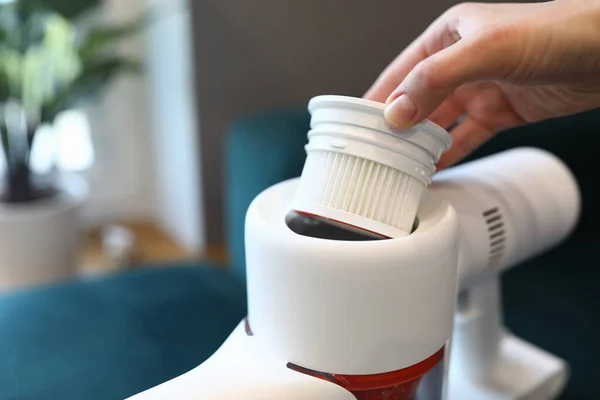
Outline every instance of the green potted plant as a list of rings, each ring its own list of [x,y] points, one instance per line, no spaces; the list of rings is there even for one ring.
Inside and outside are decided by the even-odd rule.
[[[0,2],[0,142],[5,163],[0,194],[0,291],[67,278],[75,272],[80,239],[77,215],[87,196],[87,187],[81,179],[67,179],[58,171],[40,176],[31,169],[31,153],[41,126],[50,125],[61,112],[69,109],[94,96],[115,76],[123,72],[137,72],[139,68],[137,62],[118,56],[113,50],[118,41],[138,31],[143,21],[138,21],[122,26],[96,26],[81,30],[68,18],[69,4],[80,2],[15,0],[10,2]]]

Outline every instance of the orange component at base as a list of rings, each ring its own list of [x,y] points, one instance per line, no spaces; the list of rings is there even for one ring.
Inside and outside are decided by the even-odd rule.
[[[349,375],[326,373],[312,370],[288,363],[288,367],[292,370],[332,382],[344,388],[353,394],[357,400],[414,400],[416,392],[422,377],[440,363],[444,359],[445,351],[445,346],[430,357],[423,361],[410,367],[395,371],[380,374],[362,375]]]

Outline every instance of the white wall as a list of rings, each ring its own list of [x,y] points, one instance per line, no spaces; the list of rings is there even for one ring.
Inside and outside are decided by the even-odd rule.
[[[143,77],[121,77],[109,88],[100,105],[92,110],[97,131],[94,139],[96,151],[96,163],[90,174],[92,197],[87,209],[88,219],[95,223],[118,220],[147,219],[155,220],[176,240],[190,252],[201,254],[205,248],[197,136],[193,75],[188,16],[185,1],[167,0],[104,0],[102,19],[112,22],[128,21],[151,9],[155,19],[145,33],[125,44],[121,50],[126,54],[137,57],[146,64]]]
[[[147,37],[148,63],[148,75],[152,102],[150,119],[153,124],[153,145],[154,178],[156,202],[155,214],[160,223],[183,245],[190,251],[203,254],[205,245],[203,218],[203,202],[200,164],[198,160],[199,147],[195,95],[195,90],[190,21],[187,0],[146,0],[156,18]]]
[[[151,143],[149,133],[146,76],[127,76],[123,75],[111,83],[104,93],[99,103],[87,109],[92,122],[95,163],[87,175],[91,187],[90,200],[86,208],[87,219],[93,224],[122,220],[153,219],[155,211],[152,178],[152,161],[150,155]],[[94,20],[99,22],[118,23],[134,17],[142,11],[140,0],[105,0],[102,15],[94,16]],[[143,57],[144,53],[140,44],[144,42],[143,36],[126,42],[119,50],[132,57]]]

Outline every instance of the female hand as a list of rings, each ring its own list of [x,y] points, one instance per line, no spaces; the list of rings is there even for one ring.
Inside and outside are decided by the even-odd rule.
[[[444,127],[456,124],[451,131],[453,142],[452,148],[442,156],[437,168],[444,168],[463,158],[496,133],[518,125],[589,110],[600,106],[600,0],[556,0],[551,2],[528,4],[488,4],[468,3],[457,5],[446,12],[388,66],[366,94],[364,98],[387,103],[385,116],[391,124],[399,128],[408,128],[427,118]]]

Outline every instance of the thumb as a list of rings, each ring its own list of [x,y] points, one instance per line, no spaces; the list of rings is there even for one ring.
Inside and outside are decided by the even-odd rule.
[[[507,78],[515,69],[519,59],[515,46],[508,43],[507,35],[502,35],[494,31],[482,34],[475,38],[469,39],[463,39],[418,63],[395,90],[391,93],[386,102],[385,117],[392,126],[401,129],[406,129],[420,123],[439,107],[446,98],[457,88],[468,83],[485,80],[501,80]]]

